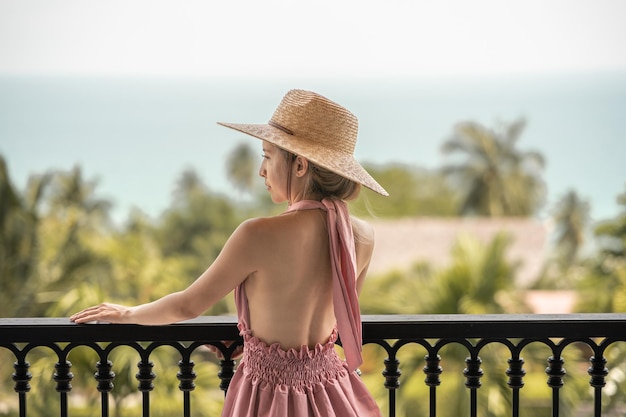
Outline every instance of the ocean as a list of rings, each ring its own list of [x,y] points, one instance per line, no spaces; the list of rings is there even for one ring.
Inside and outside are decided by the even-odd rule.
[[[548,189],[548,201],[540,216],[546,219],[557,200],[569,190],[573,190],[590,203],[592,220],[612,218],[620,211],[615,198],[626,190],[626,73],[560,74],[533,76],[391,79],[311,79],[93,78],[0,76],[0,153],[7,159],[11,177],[18,188],[23,189],[29,176],[52,169],[68,170],[77,164],[82,167],[84,178],[98,180],[97,194],[114,202],[114,219],[123,220],[134,206],[154,218],[169,206],[177,179],[186,168],[194,168],[211,190],[235,196],[225,175],[224,158],[242,140],[260,148],[260,143],[217,125],[217,121],[265,124],[286,91],[291,88],[311,89],[339,102],[358,116],[360,125],[356,156],[361,162],[380,164],[398,162],[428,168],[438,168],[448,161],[439,150],[457,122],[474,121],[492,128],[523,118],[528,123],[517,144],[520,150],[541,152],[547,160],[544,176]]]

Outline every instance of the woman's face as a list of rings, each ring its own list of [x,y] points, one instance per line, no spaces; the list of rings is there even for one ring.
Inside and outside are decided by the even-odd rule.
[[[288,165],[281,151],[275,145],[263,140],[263,159],[259,171],[259,175],[265,179],[265,184],[273,202],[276,203],[282,203],[288,200],[287,189]]]

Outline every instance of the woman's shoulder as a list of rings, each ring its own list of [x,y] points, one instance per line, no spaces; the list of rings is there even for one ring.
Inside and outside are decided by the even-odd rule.
[[[274,229],[278,223],[274,217],[255,217],[244,220],[239,226],[236,231],[236,233],[240,233],[248,235],[265,234],[270,231]]]
[[[240,224],[235,233],[244,236],[248,239],[258,239],[267,242],[271,240],[272,236],[281,237],[295,233],[301,223],[297,216],[281,215],[276,216],[251,218],[246,220]],[[353,231],[357,244],[368,247],[373,247],[375,239],[375,234],[373,226],[368,222],[357,217],[351,216],[351,220]]]
[[[234,233],[246,236],[246,237],[251,239],[258,238],[266,241],[273,235],[279,235],[284,229],[288,229],[290,226],[288,222],[287,216],[273,216],[269,217],[260,217],[250,218],[242,222]]]

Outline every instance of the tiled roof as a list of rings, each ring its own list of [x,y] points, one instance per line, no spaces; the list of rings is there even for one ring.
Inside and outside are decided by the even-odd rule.
[[[544,260],[546,249],[546,226],[536,219],[522,218],[405,218],[391,220],[369,220],[376,232],[376,245],[369,270],[369,274],[379,274],[395,269],[406,270],[419,261],[426,261],[434,267],[441,267],[446,265],[450,258],[451,248],[459,235],[468,234],[488,243],[500,230],[511,234],[512,241],[507,253],[512,261],[520,261],[517,283],[521,288],[529,285],[537,278]]]
[[[532,312],[538,314],[568,314],[574,312],[574,308],[577,300],[577,295],[576,291],[570,290],[532,290],[524,292],[524,300]]]

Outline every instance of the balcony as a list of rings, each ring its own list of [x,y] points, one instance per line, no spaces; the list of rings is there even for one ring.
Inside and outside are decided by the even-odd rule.
[[[384,415],[399,417],[403,399],[412,397],[403,393],[403,380],[419,375],[423,385],[414,401],[425,404],[426,414],[432,417],[444,415],[442,409],[442,386],[451,375],[464,381],[463,398],[467,398],[461,415],[474,417],[486,415],[481,413],[490,397],[480,395],[498,375],[506,381],[506,396],[495,405],[511,416],[542,415],[533,412],[535,404],[525,403],[523,394],[525,385],[537,384],[536,379],[527,381],[528,368],[546,367],[542,378],[545,390],[549,392],[549,416],[624,416],[624,406],[610,401],[616,391],[614,381],[626,383],[619,373],[612,379],[609,368],[623,366],[623,362],[611,362],[609,358],[625,356],[608,352],[626,352],[626,314],[569,314],[565,315],[471,315],[363,316],[364,373],[368,387],[376,386],[387,391],[384,400],[377,397]],[[12,374],[15,394],[4,393],[4,399],[11,394],[21,417],[29,416],[29,403],[32,399],[31,385],[35,381],[29,361],[34,352],[48,351],[48,365],[58,399],[46,415],[68,416],[73,403],[90,391],[100,398],[96,408],[101,416],[120,415],[117,407],[111,407],[117,365],[111,359],[114,351],[121,347],[132,350],[137,362],[135,397],[143,416],[151,416],[151,405],[156,399],[157,373],[176,374],[182,405],[176,415],[198,415],[200,406],[194,407],[195,380],[205,377],[191,358],[208,344],[217,347],[225,358],[216,361],[220,388],[226,392],[236,364],[231,358],[235,347],[241,343],[234,317],[206,317],[168,326],[106,325],[74,325],[65,318],[0,318],[0,358]],[[584,371],[590,400],[573,410],[564,407],[563,392],[572,379],[568,370],[582,369],[580,363],[568,361],[570,357],[585,358]],[[91,366],[95,376],[91,381],[77,381],[73,374],[79,368],[70,361],[75,349],[89,349],[97,358]],[[177,360],[159,371],[154,368],[151,357],[156,349],[165,346],[176,351]],[[461,354],[463,366],[456,375],[446,367],[447,361]],[[407,350],[420,353],[420,362],[401,359]],[[226,347],[223,340],[235,340],[235,344]],[[71,386],[81,382],[80,391]],[[5,358],[12,357],[13,369]],[[377,363],[372,363],[377,356],[383,359]],[[501,355],[493,355],[494,347]],[[532,360],[524,359],[529,354]]]

